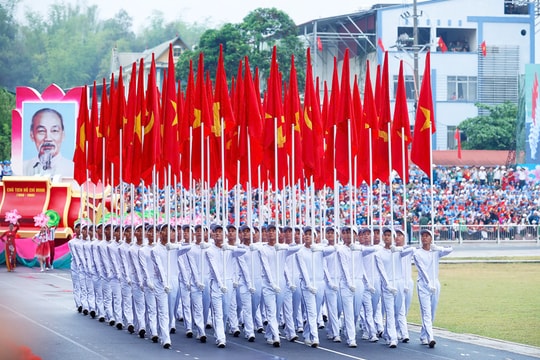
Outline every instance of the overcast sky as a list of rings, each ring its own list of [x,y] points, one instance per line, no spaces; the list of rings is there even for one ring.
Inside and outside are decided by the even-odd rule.
[[[149,15],[155,10],[162,11],[167,22],[179,19],[189,23],[205,23],[210,19],[210,24],[214,25],[228,22],[233,23],[239,23],[252,10],[262,7],[275,7],[287,13],[297,25],[315,19],[345,14],[368,9],[374,4],[390,3],[399,4],[411,4],[411,0],[313,0],[195,0],[191,1],[173,0],[36,0],[21,0],[17,12],[18,19],[22,21],[24,12],[28,9],[41,12],[45,15],[50,5],[55,3],[78,4],[83,7],[97,4],[99,11],[100,19],[110,19],[122,8],[126,10],[133,19],[135,33],[144,24]]]

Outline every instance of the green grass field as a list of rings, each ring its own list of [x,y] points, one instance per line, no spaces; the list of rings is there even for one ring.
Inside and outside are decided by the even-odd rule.
[[[440,273],[441,293],[434,326],[458,333],[477,335],[540,347],[540,263],[468,263],[466,264],[440,264]],[[408,321],[412,323],[421,324],[416,288],[408,317]],[[416,273],[413,265],[413,277],[416,281]]]

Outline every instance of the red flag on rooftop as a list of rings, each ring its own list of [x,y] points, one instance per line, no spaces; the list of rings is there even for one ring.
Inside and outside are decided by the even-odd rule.
[[[431,154],[432,150],[431,141],[432,134],[436,132],[434,117],[434,111],[432,95],[430,75],[431,71],[430,66],[430,51],[426,55],[425,67],[416,113],[413,142],[412,140],[411,160],[431,178],[432,174],[431,163]]]
[[[322,41],[320,37],[317,37],[317,47],[318,51],[322,51],[323,50],[323,46]]]
[[[485,40],[481,43],[481,52],[484,57],[487,55],[487,48]]]
[[[408,175],[409,161],[408,148],[411,141],[410,125],[409,118],[403,69],[403,61],[400,61],[400,65],[396,95],[395,100],[394,115],[391,130],[392,162],[392,167],[398,174],[404,183],[408,183]]]

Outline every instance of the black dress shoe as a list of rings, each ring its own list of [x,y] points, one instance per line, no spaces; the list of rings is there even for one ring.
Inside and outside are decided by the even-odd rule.
[[[187,333],[186,331],[186,336],[187,338],[191,338],[193,337],[193,333],[192,331],[188,331]]]
[[[268,321],[266,319],[263,323],[264,326],[267,326],[268,325]]]
[[[212,325],[210,324],[206,324],[206,329],[212,329]]]
[[[83,313],[86,317],[87,316],[89,312],[87,311],[89,310],[85,309],[84,308]]]
[[[105,318],[104,317],[100,317],[99,320],[99,322],[104,322],[105,320]]]
[[[171,344],[167,343],[166,344],[165,343],[163,347],[166,349],[169,349],[171,346]]]
[[[323,315],[323,321],[326,322],[328,321],[328,319],[327,315]]]
[[[159,338],[157,337],[159,336],[154,335],[152,338],[152,342],[155,343],[157,343]]]
[[[118,323],[117,322],[116,327],[118,330],[122,330],[123,329],[123,325],[120,323]]]
[[[170,334],[175,334],[176,333],[176,329],[175,328],[171,328],[170,330]]]
[[[262,327],[257,329],[257,333],[261,334],[259,333],[263,333],[264,330]]]
[[[255,341],[255,337],[254,336],[251,336],[248,338],[248,342],[254,342]]]
[[[77,309],[78,312],[81,313],[83,309],[82,306],[79,306]]]
[[[114,320],[110,320],[109,323],[110,326],[114,326],[116,322]]]
[[[436,343],[436,342],[435,340],[431,340],[429,343],[429,348],[434,348]]]
[[[134,332],[134,327],[133,325],[129,325],[128,328],[128,332],[131,334],[135,333]]]
[[[217,346],[219,348],[225,348],[226,344],[224,342],[220,342]]]
[[[201,336],[199,340],[200,340],[201,343],[206,343],[207,338],[204,334],[203,336]]]
[[[273,347],[277,348],[280,347],[280,342],[278,341],[274,341],[273,343]]]
[[[409,342],[409,338],[405,338],[401,341],[404,343],[408,343]]]
[[[237,329],[235,332],[234,330],[233,336],[235,337],[239,337],[240,333],[239,329],[238,331]]]
[[[92,310],[91,312],[90,310],[90,314],[92,318],[95,318],[96,314],[96,312]]]
[[[145,329],[141,329],[138,334],[140,338],[144,338],[145,336],[145,331],[146,333]]]

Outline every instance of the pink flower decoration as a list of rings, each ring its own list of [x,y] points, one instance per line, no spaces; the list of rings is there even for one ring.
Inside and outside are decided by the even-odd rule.
[[[5,221],[15,225],[22,216],[19,213],[17,209],[14,209],[6,213],[5,220]]]
[[[46,227],[49,221],[49,217],[44,213],[41,213],[33,217],[34,221],[34,226],[39,227]]]

